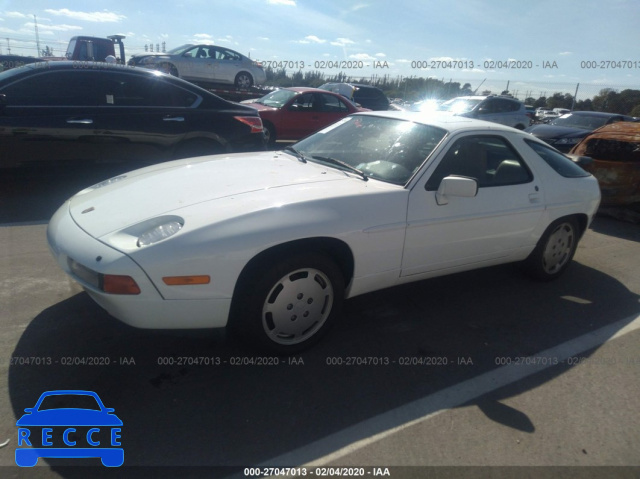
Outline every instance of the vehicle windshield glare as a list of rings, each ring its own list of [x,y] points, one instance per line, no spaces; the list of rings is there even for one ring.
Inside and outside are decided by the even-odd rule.
[[[438,110],[443,111],[448,111],[454,113],[465,113],[470,111],[477,105],[482,101],[479,99],[462,99],[456,98],[443,103],[438,108]]]
[[[256,101],[258,103],[268,106],[276,108],[280,108],[288,101],[293,97],[297,95],[297,92],[290,90],[277,90],[268,94]]]
[[[608,119],[596,116],[588,115],[565,114],[558,118],[557,118],[550,122],[551,125],[584,129],[589,130],[594,130],[604,125]]]
[[[405,185],[425,161],[447,132],[440,128],[416,123],[402,119],[388,118],[364,115],[355,115],[346,118],[296,144],[295,148],[310,161],[316,161],[312,158],[332,158],[360,170],[368,177],[398,185]],[[336,164],[322,163],[338,168]]]

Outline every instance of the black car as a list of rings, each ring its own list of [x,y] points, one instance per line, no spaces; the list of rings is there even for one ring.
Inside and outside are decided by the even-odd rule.
[[[585,137],[596,129],[607,124],[614,123],[620,121],[634,121],[633,117],[617,114],[600,112],[584,111],[576,111],[563,115],[547,124],[540,124],[532,126],[524,130],[546,142],[562,152],[568,152]]]
[[[364,84],[346,83],[325,83],[318,88],[341,94],[364,108],[377,111],[382,110],[388,110],[390,104],[389,100],[382,90],[373,86]]]
[[[78,161],[136,161],[154,163],[172,159],[218,153],[263,150],[265,146],[262,121],[255,109],[226,101],[207,91],[182,80],[155,71],[115,64],[66,62],[48,62],[32,64],[0,73],[0,167],[10,167],[43,162]]]

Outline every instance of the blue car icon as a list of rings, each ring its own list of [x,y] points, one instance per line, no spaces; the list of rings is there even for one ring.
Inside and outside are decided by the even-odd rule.
[[[122,422],[114,413],[114,408],[106,408],[97,394],[91,391],[75,390],[58,390],[43,393],[33,408],[27,408],[24,415],[17,421],[18,431],[18,446],[15,452],[15,458],[17,466],[28,467],[35,466],[40,457],[55,458],[100,458],[105,467],[120,467],[124,461],[124,451],[120,444]]]

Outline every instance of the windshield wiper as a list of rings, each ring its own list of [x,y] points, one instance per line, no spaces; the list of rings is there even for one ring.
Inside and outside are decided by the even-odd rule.
[[[306,158],[302,153],[291,146],[287,146],[282,150],[291,153],[295,156],[303,163],[307,163],[307,159]]]
[[[368,181],[368,176],[361,170],[352,166],[347,163],[337,159],[329,157],[317,156],[313,156],[310,158],[320,161],[332,164],[341,167],[357,174],[362,177],[363,181]]]

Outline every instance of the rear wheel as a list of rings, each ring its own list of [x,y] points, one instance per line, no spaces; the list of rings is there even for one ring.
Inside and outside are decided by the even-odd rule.
[[[283,260],[272,258],[272,262],[265,268],[254,268],[238,290],[239,296],[234,298],[234,309],[230,324],[232,332],[250,340],[262,349],[278,354],[291,354],[304,350],[316,343],[327,331],[339,313],[344,295],[344,279],[338,267],[332,259],[320,253],[300,253]]]
[[[546,281],[552,280],[560,276],[569,265],[574,256],[579,238],[579,231],[577,221],[571,217],[567,217],[556,220],[549,226],[539,241],[535,249],[525,261],[524,266],[527,273],[534,278]]]
[[[276,139],[276,133],[275,128],[272,124],[268,122],[264,122],[264,134],[268,149],[272,149],[275,147]]]
[[[236,75],[234,83],[235,87],[239,89],[246,89],[250,88],[253,84],[253,78],[249,73],[245,72],[241,72]]]

